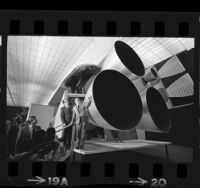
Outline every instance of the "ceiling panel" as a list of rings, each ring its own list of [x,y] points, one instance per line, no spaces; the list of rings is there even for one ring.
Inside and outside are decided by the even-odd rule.
[[[184,75],[173,83],[167,88],[167,91],[169,95],[169,97],[182,97],[189,96],[193,95],[194,87],[193,81],[189,74],[188,73]]]
[[[185,69],[184,67],[177,56],[176,55],[174,56],[167,61],[159,70],[158,72],[161,78],[163,78],[175,75],[180,73],[186,70]]]

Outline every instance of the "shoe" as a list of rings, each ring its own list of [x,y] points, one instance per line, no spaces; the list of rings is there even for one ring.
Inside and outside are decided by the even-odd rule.
[[[80,149],[84,149],[84,147],[82,146],[80,146]]]

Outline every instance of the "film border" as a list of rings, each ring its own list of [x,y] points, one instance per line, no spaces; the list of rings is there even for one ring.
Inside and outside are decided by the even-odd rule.
[[[199,35],[199,13],[182,13],[141,12],[96,12],[92,11],[88,12],[84,11],[75,12],[57,11],[0,11],[0,22],[3,27],[0,28],[0,32],[2,36],[2,52],[0,70],[1,96],[0,105],[3,113],[0,119],[0,123],[4,125],[6,114],[6,89],[7,67],[6,63],[7,57],[7,35],[26,35],[69,36],[116,36],[145,37],[195,37],[195,61],[194,86],[195,111],[198,111],[199,88],[198,84],[199,76]],[[198,163],[199,158],[198,153],[198,134],[194,138],[194,164],[161,164],[156,164],[157,168],[165,172],[169,170],[172,172],[171,178],[173,179],[173,175],[176,176],[181,172],[180,178],[189,177],[195,179],[193,175],[195,169],[198,170],[197,166],[193,167]],[[8,174],[8,166],[18,166],[21,171],[25,165],[31,171],[31,163],[22,164],[10,163],[4,162],[5,158],[1,155],[2,166],[6,169],[3,177],[6,177],[6,171]],[[59,163],[35,163],[47,173],[50,170],[64,167],[55,167],[66,165]],[[94,170],[94,163],[89,166],[91,175],[89,180],[94,184],[98,183],[98,176],[95,181],[92,173]],[[5,131],[4,127],[1,127],[1,151],[3,147]],[[193,127],[194,133],[198,133],[198,116],[195,112],[195,120],[196,124]],[[151,164],[146,164],[142,167],[146,169],[148,165],[150,169],[148,173],[152,175],[152,170],[154,171]],[[80,181],[80,185],[88,182],[88,177],[82,181]],[[83,165],[75,164],[71,164],[78,167],[71,169],[81,169],[77,168]],[[105,183],[110,181],[110,179],[105,179]],[[82,164],[88,167],[88,164]],[[67,163],[67,167],[71,166]],[[78,171],[75,172],[77,175]]]

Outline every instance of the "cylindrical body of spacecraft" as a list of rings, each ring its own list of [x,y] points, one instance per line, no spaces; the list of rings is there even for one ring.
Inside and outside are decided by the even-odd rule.
[[[141,118],[142,114],[142,103],[141,98],[138,91],[133,84],[127,77],[115,70],[104,70],[95,77],[86,94],[85,100],[92,96],[92,101],[88,109],[90,122],[97,126],[107,129],[116,130],[128,130],[133,128],[137,125]]]
[[[110,69],[115,70],[121,73],[130,79],[133,80],[144,75],[145,71],[143,63],[140,58],[137,54],[129,45],[122,41],[116,41],[114,45],[114,47],[108,55],[105,60],[102,67],[102,70],[105,70]]]
[[[162,96],[165,102],[168,102],[169,101],[169,97],[168,96],[165,88],[159,88],[158,90]]]
[[[160,93],[159,91],[152,87],[151,87],[147,89],[146,94],[142,96],[142,100],[143,108],[142,116],[140,121],[136,128],[139,129],[140,129],[153,132],[169,132],[169,131],[171,127],[171,123],[170,112],[163,97]]]

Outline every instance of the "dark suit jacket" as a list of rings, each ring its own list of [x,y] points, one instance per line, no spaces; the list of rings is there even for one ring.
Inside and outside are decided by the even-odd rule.
[[[20,129],[18,133],[16,141],[16,145],[15,152],[18,152],[19,150],[20,144],[21,144],[23,140],[27,140],[32,139],[33,136],[35,131],[36,127],[33,128],[32,136],[31,138],[31,134],[30,129],[28,125],[25,126],[21,128]]]
[[[64,122],[67,126],[70,122],[71,124],[72,116],[72,109],[71,107],[67,108],[64,105],[61,109],[60,117],[63,124]],[[62,137],[64,138],[63,142],[66,144],[70,144],[71,140],[72,128],[72,126],[71,126],[67,128],[62,131]]]
[[[72,109],[69,107],[70,108],[66,108],[64,105],[61,109],[60,117],[62,122],[62,123],[69,124],[71,122],[72,118]]]
[[[10,154],[14,154],[15,148],[16,139],[18,134],[19,128],[17,125],[12,125],[8,127],[6,138],[7,139],[8,153]]]

